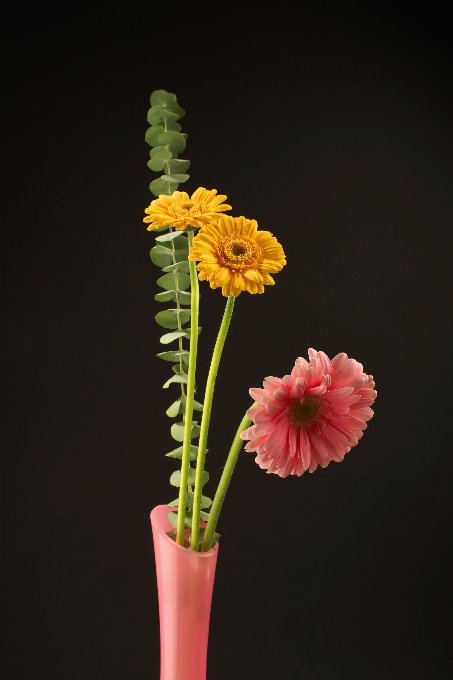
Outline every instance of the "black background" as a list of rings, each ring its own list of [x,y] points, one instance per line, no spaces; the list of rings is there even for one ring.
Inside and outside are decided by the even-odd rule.
[[[175,92],[187,114],[181,124],[189,136],[185,157],[191,160],[189,192],[201,185],[227,194],[235,214],[257,219],[260,227],[274,232],[286,250],[288,264],[262,296],[239,296],[217,383],[207,465],[212,481],[205,490],[213,494],[231,438],[249,402],[248,389],[270,374],[283,376],[308,347],[353,355],[375,378],[379,395],[368,431],[342,464],[284,480],[259,470],[252,454],[241,454],[220,521],[221,544],[213,603],[208,664],[208,679],[443,679],[449,677],[451,478],[451,338],[447,333],[450,296],[448,267],[452,214],[451,2],[274,3],[266,9],[259,3],[16,2],[3,4],[3,312],[4,322],[3,489],[4,641],[7,680],[145,680],[159,677],[158,616],[149,510],[176,496],[167,481],[176,464],[162,455],[174,446],[164,412],[179,388],[161,389],[170,367],[156,358],[161,330],[154,321],[157,270],[147,255],[155,241],[141,220],[151,197],[147,184],[157,176],[146,168],[149,147],[143,142],[150,91],[160,88]],[[202,283],[199,383],[202,387],[225,299]]]

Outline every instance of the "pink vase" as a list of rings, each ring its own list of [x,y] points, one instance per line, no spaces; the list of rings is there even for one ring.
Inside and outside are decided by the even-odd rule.
[[[160,625],[161,667],[160,680],[206,680],[206,667],[210,612],[218,549],[218,544],[208,552],[201,553],[192,551],[179,545],[166,534],[173,530],[168,520],[169,509],[167,505],[159,505],[151,511],[151,518],[155,555],[158,591]]]

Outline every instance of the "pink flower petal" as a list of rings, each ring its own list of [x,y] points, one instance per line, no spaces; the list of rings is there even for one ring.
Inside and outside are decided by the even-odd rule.
[[[269,402],[266,406],[266,409],[269,414],[274,415],[280,414],[285,408],[289,408],[288,404],[285,403],[285,401],[275,401],[277,400]]]
[[[302,357],[298,357],[296,360],[293,370],[297,369],[298,376],[292,376],[294,377],[304,377],[309,365],[307,361]]]
[[[282,387],[287,391],[291,390],[292,386],[294,385],[295,379],[290,375],[285,375],[282,380]]]
[[[362,407],[361,403],[357,405],[357,409],[354,404],[351,408],[350,413],[352,417],[358,418],[366,422],[373,417],[373,413],[372,409],[366,406]]]
[[[274,398],[279,401],[287,401],[288,399],[288,393],[285,389],[281,388],[277,388],[273,393]]]
[[[246,415],[252,420],[262,411],[264,410],[264,407],[260,405],[256,405],[247,410]]]
[[[341,399],[348,396],[353,393],[353,387],[343,387],[341,388],[331,388],[326,391],[324,398],[330,401]]]
[[[332,385],[333,387],[341,385],[355,377],[358,371],[357,367],[357,363],[354,359],[349,359],[340,365],[339,369],[333,372],[332,377]]]
[[[278,447],[286,438],[288,430],[289,425],[287,419],[283,419],[270,433],[264,445],[265,450],[269,450]]]
[[[241,434],[241,438],[248,441],[245,447],[246,451],[256,451],[256,463],[269,473],[284,477],[291,475],[301,476],[307,469],[313,473],[318,466],[326,467],[332,459],[339,463],[351,448],[357,444],[367,426],[366,422],[373,416],[372,405],[377,395],[373,377],[364,373],[362,364],[348,357],[345,353],[339,353],[331,362],[326,354],[310,348],[309,353],[310,362],[299,356],[291,373],[280,379],[270,375],[263,381],[264,389],[252,388],[249,393],[260,404],[249,409],[248,413],[254,424]],[[318,396],[322,406],[315,419],[308,427],[306,422],[293,419],[300,417],[297,410],[291,411],[291,405],[296,401],[302,401],[306,395]]]
[[[341,364],[345,362],[348,358],[347,354],[343,353],[339,353],[331,360],[331,364],[334,373],[341,365]]]
[[[264,379],[263,384],[264,387],[266,391],[272,394],[276,389],[281,387],[283,381],[279,378],[271,376],[269,376]]]
[[[300,429],[299,436],[299,446],[300,454],[304,469],[309,469],[311,462],[311,455],[310,442],[307,433],[305,429]]]
[[[261,398],[266,394],[266,390],[259,388],[250,388],[249,391],[250,396],[256,401],[260,403],[261,403]]]
[[[289,444],[290,456],[293,457],[296,455],[298,444],[298,433],[297,429],[293,426],[290,426],[289,429],[288,438]]]
[[[323,373],[330,376],[332,373],[332,366],[329,358],[324,352],[320,351],[319,353],[318,351],[318,358],[321,364]]]
[[[295,399],[300,399],[304,396],[306,385],[306,381],[302,378],[297,378],[296,381],[289,394],[289,397],[294,400]],[[301,380],[303,380],[305,384],[305,386],[297,381]]]
[[[313,395],[320,395],[325,393],[326,391],[326,386],[323,384],[321,384],[316,387],[311,387],[307,389],[306,394]]]

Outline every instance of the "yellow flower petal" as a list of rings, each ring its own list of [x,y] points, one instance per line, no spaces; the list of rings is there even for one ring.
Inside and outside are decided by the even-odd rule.
[[[222,214],[219,219],[204,226],[194,239],[188,260],[198,261],[199,280],[209,280],[211,288],[221,287],[223,296],[237,296],[245,290],[253,294],[264,292],[264,285],[273,285],[274,281],[268,272],[279,272],[286,263],[284,252],[282,247],[270,232],[260,232],[256,221],[242,217],[235,218]]]
[[[182,230],[189,226],[200,228],[217,221],[220,217],[219,213],[230,210],[231,206],[223,202],[227,195],[218,195],[215,189],[209,191],[200,186],[190,197],[186,192],[176,191],[170,196],[160,195],[158,199],[153,200],[145,212],[148,216],[143,221],[150,224],[147,230],[152,230],[166,226],[171,226],[178,230]]]

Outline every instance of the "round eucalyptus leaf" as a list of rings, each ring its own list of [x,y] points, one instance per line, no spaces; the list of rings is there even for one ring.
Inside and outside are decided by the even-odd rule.
[[[190,287],[190,277],[183,272],[173,271],[175,272],[170,272],[161,277],[157,280],[157,284],[164,289],[173,291],[178,289],[180,290],[184,290]]]
[[[164,132],[164,126],[155,126],[149,127],[145,134],[145,141],[151,146],[158,146],[157,140],[158,136]]]
[[[185,138],[183,134],[176,131],[169,131],[161,134],[157,139],[159,145],[164,146],[173,152],[179,153],[184,150],[186,146],[186,142]]]
[[[162,175],[160,179],[173,185],[174,184],[178,184],[180,180],[176,179],[176,177],[170,176],[165,174],[163,175]]]
[[[181,325],[185,324],[190,318],[190,310],[186,309],[172,309],[160,312],[155,316],[157,323],[165,328],[172,329],[178,328],[178,317],[179,317]]]
[[[186,291],[178,291],[178,298],[181,304],[188,305],[190,305],[191,301],[191,293]]]
[[[164,455],[173,458],[182,459],[183,447],[181,446]],[[197,458],[198,449],[196,446],[192,445],[190,447],[190,461],[195,461]]]
[[[188,239],[184,232],[182,231],[177,231],[178,237],[174,242],[174,246],[175,250],[188,249]]]
[[[155,172],[159,172],[165,169],[166,167],[167,161],[164,159],[159,159],[151,158],[147,163],[148,168]]]
[[[176,441],[183,442],[184,438],[184,424],[185,423],[182,422],[178,423],[174,423],[171,427],[171,435]]]
[[[152,158],[157,154],[162,152],[163,151],[168,151],[168,149],[164,146],[160,146],[162,145],[158,146],[154,147],[156,148],[151,149],[150,154],[149,154],[151,159]]]
[[[175,291],[164,291],[166,292],[159,293],[154,296],[154,300],[161,302],[166,302],[172,300],[174,297]]]
[[[175,383],[183,384],[187,384],[187,375],[183,374],[178,374],[180,375],[175,375],[168,380],[166,382],[163,386],[163,388],[167,389],[168,388],[170,384]]]
[[[174,264],[172,264],[162,268],[163,272],[179,271],[187,273],[190,271],[190,266],[188,261],[186,260],[182,260],[184,261],[177,262]]]
[[[188,168],[189,168],[190,164],[190,160],[178,159],[174,159],[174,158],[168,162],[168,171],[173,175],[179,173],[185,173]]]
[[[159,178],[150,183],[149,187],[152,193],[156,196],[167,195],[171,192],[168,191],[169,183],[164,181],[160,178]]]
[[[191,338],[190,337],[190,332],[187,330],[178,330],[178,331],[167,333],[162,336],[161,336],[160,340],[161,344],[168,344],[181,337]]]
[[[150,100],[151,106],[161,105],[163,104],[167,105],[170,104],[177,104],[177,99],[175,94],[168,92],[164,90],[155,90],[151,95]]]
[[[150,251],[150,255],[152,262],[160,268],[164,268],[171,264],[173,260],[172,250],[160,245],[155,245]]]
[[[175,181],[179,183],[183,183],[187,181],[189,179],[190,175],[186,174],[175,173],[171,175],[165,175],[165,179],[168,181]]]
[[[174,362],[179,361],[179,356],[176,356],[176,351],[165,351],[167,352],[162,352],[157,354],[156,356],[166,361],[169,361]]]
[[[174,121],[167,120],[166,124],[167,128],[167,131],[174,130],[180,132],[181,130],[181,126],[178,122]]]
[[[166,415],[171,418],[175,417],[180,413],[181,399],[177,399],[166,411]]]
[[[173,231],[163,235],[156,237],[156,242],[160,242],[159,243],[171,241],[180,237],[181,237],[181,233],[177,231]],[[185,245],[187,248],[187,237],[185,241]]]

